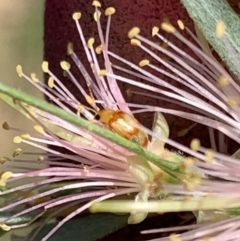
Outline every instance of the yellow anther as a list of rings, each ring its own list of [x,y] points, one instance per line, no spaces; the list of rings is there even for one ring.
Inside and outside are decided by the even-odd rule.
[[[94,12],[93,17],[96,22],[99,21],[101,14],[102,13],[98,10]]]
[[[22,150],[21,148],[17,148],[13,153],[12,155],[13,157],[17,157],[19,155],[21,155],[19,154],[23,151]]]
[[[22,142],[22,138],[20,136],[16,136],[15,138],[14,136],[13,142],[17,144],[20,144]]]
[[[31,139],[31,138],[30,134],[22,134],[21,137],[22,139],[26,139],[27,140]]]
[[[230,83],[229,84],[229,79],[225,76],[221,76],[218,81],[217,85],[219,88],[223,88],[229,85]]]
[[[36,132],[43,135],[46,134],[43,128],[41,127],[43,126],[35,125],[34,128]]]
[[[49,69],[48,65],[49,65],[47,61],[43,61],[42,66],[42,68],[43,72],[48,73]]]
[[[89,105],[93,106],[94,104],[95,106],[95,101],[90,95],[86,95],[85,98]]]
[[[92,4],[92,6],[99,7],[101,7],[101,3],[99,1],[95,0],[94,0]]]
[[[13,173],[9,171],[6,171],[2,173],[0,177],[0,186],[6,186],[6,181],[10,178],[11,178]]]
[[[226,103],[227,103],[229,107],[234,108],[238,106],[239,104],[239,98],[237,97],[231,96],[233,97],[229,97],[226,101]]]
[[[200,140],[198,139],[193,139],[190,144],[190,146],[193,151],[197,151],[199,149],[200,145]]]
[[[79,113],[83,113],[86,109],[85,108],[82,104],[79,103],[78,106],[78,111]]]
[[[95,50],[95,51],[97,54],[101,54],[103,50],[103,48],[102,44],[98,46],[97,46]]]
[[[61,68],[66,71],[68,71],[69,70],[71,66],[70,63],[69,63],[66,61],[61,61],[60,64]]]
[[[142,59],[139,63],[139,66],[142,67],[147,66],[145,65],[149,65],[150,61],[146,59],[143,60]]]
[[[184,168],[188,168],[192,166],[193,166],[194,162],[195,161],[191,158],[186,158],[183,162],[183,164]]]
[[[39,82],[39,79],[38,79],[36,74],[35,73],[31,73],[31,75],[30,75],[32,80],[35,82]]]
[[[0,164],[3,164],[8,161],[11,161],[11,159],[7,157],[2,157],[0,160]]]
[[[207,150],[206,150],[205,154],[206,158],[206,162],[211,163],[212,163],[212,162],[214,158],[214,151],[210,149],[209,149]]]
[[[94,38],[90,38],[87,43],[88,48],[92,48],[95,41]]]
[[[140,33],[140,28],[138,27],[134,27],[128,32],[128,36],[131,40],[133,38]]]
[[[73,54],[73,44],[72,43],[68,43],[67,48],[67,54],[69,55]]]
[[[109,16],[113,15],[116,11],[115,8],[111,7],[108,7],[105,11],[105,16]]]
[[[141,45],[141,41],[137,39],[131,39],[131,41],[130,41],[132,45],[139,46]]]
[[[10,127],[7,122],[5,122],[2,124],[2,128],[5,130],[9,130],[10,128]]]
[[[16,71],[19,77],[22,77],[23,75],[22,66],[21,65],[17,65],[16,67]]]
[[[11,229],[11,227],[3,223],[0,223],[0,228],[4,231],[10,231]]]
[[[172,25],[169,23],[164,22],[161,24],[161,28],[165,31],[169,33],[174,33],[176,30],[173,25]]]
[[[154,35],[158,34],[159,30],[160,29],[156,26],[152,28],[152,36],[156,36]]]
[[[107,72],[107,70],[105,69],[103,69],[99,71],[99,75],[102,76],[106,76]]]
[[[128,97],[132,97],[133,95],[132,91],[129,87],[126,91]]]
[[[43,156],[39,156],[37,160],[38,161],[40,162],[44,160],[45,158]]]
[[[51,88],[53,88],[55,84],[54,81],[55,80],[51,77],[49,77],[48,82],[48,86]]]
[[[72,14],[72,16],[73,20],[77,21],[78,20],[81,18],[81,12],[76,12]]]
[[[183,20],[178,20],[177,23],[180,29],[183,30],[184,30],[185,27],[183,22],[181,21]]]

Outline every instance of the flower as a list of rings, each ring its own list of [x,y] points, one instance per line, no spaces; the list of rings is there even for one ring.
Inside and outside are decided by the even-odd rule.
[[[40,148],[41,153],[26,153],[18,149],[14,151],[13,157],[20,155],[31,155],[37,161],[46,163],[49,167],[41,169],[24,168],[20,171],[6,171],[1,174],[1,186],[5,186],[23,179],[29,179],[27,184],[19,185],[2,190],[1,195],[5,197],[6,195],[10,196],[0,211],[5,212],[9,210],[14,210],[14,214],[3,221],[0,226],[6,231],[28,225],[40,217],[44,217],[50,209],[51,213],[44,222],[66,209],[80,203],[82,206],[71,212],[50,232],[41,240],[47,240],[56,230],[73,217],[87,209],[95,202],[119,196],[127,195],[137,202],[147,202],[149,198],[157,198],[164,179],[170,179],[158,166],[152,166],[143,158],[133,154],[129,151],[109,141],[50,114],[16,100],[15,107],[35,122],[34,131],[28,132],[24,129],[19,129],[4,123],[3,129],[27,133],[15,137],[15,143],[24,143]],[[45,60],[42,65],[42,69],[49,76],[48,85],[43,84],[34,73],[28,76],[24,73],[22,66],[18,65],[16,69],[19,77],[23,78],[35,86],[41,91],[53,102],[69,113],[75,113],[91,121],[100,124],[105,122],[105,124],[112,120],[111,113],[118,113],[118,109],[123,111],[121,115],[117,115],[113,122],[114,126],[109,125],[109,128],[116,132],[124,125],[122,136],[126,132],[131,140],[152,150],[159,147],[166,158],[175,158],[182,159],[181,156],[163,149],[163,142],[153,138],[150,144],[144,128],[136,120],[133,116],[119,89],[115,79],[102,76],[105,72],[113,73],[107,50],[108,36],[103,37],[100,22],[99,2],[94,1],[95,12],[94,16],[97,26],[101,43],[96,50],[97,54],[103,53],[106,70],[101,72],[93,45],[95,40],[91,37],[86,43],[79,20],[81,16],[81,12],[75,12],[72,17],[76,24],[84,49],[95,79],[90,76],[73,49],[71,44],[68,45],[68,53],[84,77],[88,92],[78,83],[72,73],[68,62],[62,60],[60,64],[66,75],[84,97],[90,107],[81,104],[74,96],[54,74]],[[168,136],[168,126],[163,116],[159,112],[156,116],[154,128],[163,132],[162,136]],[[33,212],[33,218],[27,223],[12,225],[7,225],[13,219]],[[128,223],[138,223],[145,219],[149,212],[131,213]],[[108,21],[108,30],[110,27],[111,15],[115,13],[115,8],[109,7],[105,11]],[[44,177],[43,180],[31,181],[33,177]],[[2,98],[8,102],[12,102],[4,94]],[[66,149],[57,152],[53,147]],[[100,123],[95,118],[96,113],[100,118]],[[5,165],[13,170],[15,165]],[[1,161],[7,162],[11,159],[5,158]],[[69,191],[65,195],[58,195],[65,191]],[[24,160],[15,159],[19,162],[28,162]],[[52,208],[62,206],[56,211]],[[100,111],[99,105],[104,109]],[[163,125],[159,127],[159,121]],[[106,117],[111,119],[105,121]]]

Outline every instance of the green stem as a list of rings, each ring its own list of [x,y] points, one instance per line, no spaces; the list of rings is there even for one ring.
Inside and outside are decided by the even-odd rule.
[[[100,127],[86,120],[71,113],[65,111],[56,106],[55,106],[44,101],[31,96],[21,91],[8,86],[0,82],[0,92],[4,93],[9,96],[10,96],[14,99],[19,100],[37,108],[44,111],[52,114],[64,120],[76,125],[105,138],[119,145],[124,147],[130,151],[141,156],[145,158],[149,161],[158,166],[163,170],[171,175],[176,171],[175,175],[180,171],[177,165],[166,161],[162,159],[158,156],[153,153],[148,151],[144,148],[110,131]]]
[[[235,61],[240,59],[240,41],[239,43],[240,35],[240,19],[232,9],[226,0],[181,0],[188,12],[190,16],[198,26],[208,41],[213,47],[220,56],[224,62],[228,65],[232,72],[240,77],[239,61]],[[215,33],[217,21],[223,21],[226,27],[226,32],[224,36],[223,40],[219,39]]]

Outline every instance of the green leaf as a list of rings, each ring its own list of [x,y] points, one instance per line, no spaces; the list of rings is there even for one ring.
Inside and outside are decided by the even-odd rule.
[[[189,0],[181,0],[188,12],[191,17],[198,26],[208,41],[214,48],[219,55],[232,71],[234,73],[240,77],[239,61],[235,61],[240,59],[240,41],[239,43],[240,35],[240,20],[236,13],[232,10],[230,6],[226,0],[195,0],[197,1]],[[223,39],[219,39],[215,33],[217,22],[221,20],[223,21],[226,27],[226,32]],[[230,52],[229,46],[232,50]]]
[[[22,216],[11,219],[9,221],[5,222],[4,223],[9,226],[14,225],[18,225],[30,222],[38,213],[39,215],[39,211],[32,212],[28,214],[22,215]],[[2,223],[2,222],[15,214],[16,214],[16,211],[9,211],[7,212],[1,212],[0,215],[0,223]]]
[[[74,241],[93,241],[104,237],[127,225],[127,220],[128,216],[124,215],[102,214],[92,214],[82,218],[73,219],[68,222],[61,227],[48,241],[65,241],[69,240]],[[40,241],[57,223],[51,224],[46,225],[34,239],[34,241]],[[36,230],[33,230],[29,236],[25,237],[21,237],[14,235],[12,236],[11,241],[28,241]]]

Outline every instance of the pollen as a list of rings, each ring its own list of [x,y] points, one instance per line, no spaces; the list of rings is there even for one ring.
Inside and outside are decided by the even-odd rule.
[[[3,223],[0,223],[0,228],[4,231],[10,231],[11,229],[11,227]]]
[[[55,86],[54,79],[51,77],[49,77],[48,81],[48,85],[51,89],[52,88]]]
[[[30,140],[31,138],[30,134],[23,134],[22,133],[21,138],[24,139]]]
[[[69,55],[73,54],[73,44],[72,43],[68,43],[67,48],[67,54]]]
[[[216,35],[218,38],[222,38],[223,37],[225,33],[226,27],[223,21],[221,21],[221,20],[217,22],[216,29]]]
[[[139,46],[141,45],[141,41],[137,39],[131,39],[131,41],[130,41],[132,45]]]
[[[229,79],[225,76],[221,76],[219,79],[217,84],[220,89],[221,87],[221,89],[229,85],[230,83],[229,84]]]
[[[69,63],[66,61],[61,61],[60,64],[61,68],[66,71],[68,71],[69,70],[71,66],[70,63]]]
[[[196,186],[191,182],[192,183],[189,182],[184,184],[185,189],[191,192],[194,191]]]
[[[5,130],[9,130],[10,128],[10,127],[7,122],[5,122],[2,124],[2,128]]]
[[[103,48],[102,44],[98,46],[97,46],[95,50],[95,51],[97,54],[101,54],[103,50]]]
[[[105,11],[105,16],[109,16],[113,15],[116,11],[115,8],[111,7],[108,7]]]
[[[41,126],[37,125],[35,125],[34,128],[36,132],[43,135],[46,134],[44,130]]]
[[[107,72],[107,70],[105,69],[103,69],[99,71],[99,75],[102,76],[106,76]]]
[[[37,161],[42,162],[40,161],[44,161],[45,158],[43,156],[39,156],[37,160]]]
[[[150,61],[146,59],[143,60],[142,59],[139,63],[139,66],[142,67],[147,66],[145,65],[149,65]]]
[[[19,77],[21,78],[23,75],[22,66],[21,65],[17,65],[16,67],[16,71]]]
[[[205,154],[206,158],[206,162],[211,163],[212,163],[212,162],[214,158],[214,151],[210,149],[209,149],[207,150],[206,150]]]
[[[128,36],[131,40],[133,38],[140,33],[140,28],[138,27],[134,27],[128,32]]]
[[[78,109],[79,113],[83,113],[85,111],[85,107],[81,104],[79,102],[78,107]]]
[[[162,30],[163,30],[169,33],[175,33],[176,31],[176,30],[173,25],[172,25],[169,23],[163,22],[161,25]]]
[[[102,13],[98,10],[94,12],[93,17],[96,22],[99,21],[101,14]]]
[[[229,107],[233,108],[238,106],[239,104],[239,99],[240,98],[236,97],[232,96],[234,97],[230,97],[226,100],[226,104],[227,103]]]
[[[90,38],[87,43],[88,48],[92,48],[95,41],[94,38]]]
[[[160,29],[156,26],[152,28],[152,36],[156,36],[154,35],[158,34],[159,30]]]
[[[170,241],[182,241],[182,239],[177,236],[178,235],[172,234],[169,236]]]
[[[37,83],[39,82],[39,79],[38,79],[36,74],[35,73],[31,73],[31,75],[30,75],[32,80]]]
[[[198,139],[193,139],[190,144],[190,147],[193,151],[197,151],[199,149],[200,145],[200,140]]]
[[[98,1],[94,0],[92,4],[92,6],[99,7],[101,7],[101,3]]]
[[[78,20],[81,18],[81,12],[76,12],[72,14],[72,16],[73,20],[77,21]]]
[[[13,153],[12,155],[14,158],[20,155],[22,151],[22,149],[21,148],[17,148]]]
[[[129,87],[126,92],[128,97],[132,97],[133,95],[132,91]]]
[[[183,30],[184,30],[185,27],[183,22],[181,21],[183,20],[178,20],[177,23],[180,29]]]
[[[15,138],[14,136],[13,142],[17,144],[20,144],[22,142],[22,138],[20,136],[16,136]]]
[[[0,164],[3,164],[8,161],[11,161],[11,159],[7,157],[2,157],[0,160]],[[1,193],[1,192],[0,191],[0,193]]]
[[[188,168],[193,166],[194,164],[194,160],[191,158],[187,158],[182,162],[184,163],[182,163],[184,168]]]
[[[47,61],[43,61],[42,65],[42,69],[44,73],[48,73],[49,71],[49,66],[48,68],[49,65]]]
[[[10,178],[11,178],[13,173],[9,171],[6,171],[2,173],[0,179],[0,186],[6,186],[6,181]]]
[[[86,95],[85,98],[88,104],[92,106],[95,105],[95,101],[90,95]]]

